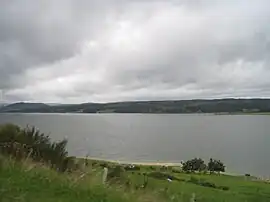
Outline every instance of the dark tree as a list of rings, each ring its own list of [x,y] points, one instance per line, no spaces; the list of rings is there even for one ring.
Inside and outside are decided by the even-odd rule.
[[[201,171],[205,169],[206,167],[205,163],[204,162],[201,158],[196,158],[189,160],[184,163],[182,168],[184,172],[185,171]]]
[[[219,160],[217,160],[210,158],[210,160],[208,164],[208,170],[211,172],[225,172],[225,167],[224,163],[223,163]]]

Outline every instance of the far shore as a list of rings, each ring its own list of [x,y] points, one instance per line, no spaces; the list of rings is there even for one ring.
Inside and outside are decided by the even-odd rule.
[[[109,111],[111,112],[100,112],[92,113],[74,112],[15,112],[17,111],[10,112],[6,112],[0,111],[0,114],[29,114],[42,115],[40,114],[51,115],[55,114],[58,115],[87,115],[92,114],[90,115],[96,114],[94,115],[111,114],[123,114],[121,115],[130,114],[134,114],[153,115],[213,115],[217,116],[228,115],[264,115],[269,116],[270,114],[270,112],[212,112],[214,113],[203,112],[177,113],[156,112],[140,113],[128,112],[130,113],[124,113]]]

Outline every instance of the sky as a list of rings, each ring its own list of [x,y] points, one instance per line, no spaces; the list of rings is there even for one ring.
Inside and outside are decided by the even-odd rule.
[[[105,102],[139,100],[201,99],[224,98],[233,97],[237,98],[270,97],[270,0],[264,0],[165,0],[71,0],[0,0],[0,94],[1,102],[15,102],[20,101],[62,103]]]

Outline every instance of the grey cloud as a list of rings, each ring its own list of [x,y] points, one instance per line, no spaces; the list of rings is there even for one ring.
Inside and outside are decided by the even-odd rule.
[[[266,60],[270,55],[270,43],[269,34],[270,32],[266,33],[254,33],[254,35],[248,40],[236,42],[233,44],[225,44],[219,47],[217,47],[217,49],[222,51],[219,52],[219,61],[221,64],[230,61],[237,59],[242,58],[247,61],[255,61]]]
[[[64,102],[132,100],[163,99],[186,99],[194,98],[231,97],[270,96],[269,70],[270,58],[270,2],[266,0],[253,1],[248,4],[244,0],[230,1],[191,0],[151,1],[130,0],[94,1],[29,1],[4,1],[0,7],[0,88],[6,89],[8,100],[38,100]]]
[[[106,21],[106,14],[110,9],[109,4],[98,3],[101,1],[71,1],[51,1],[53,0],[46,1],[21,0],[17,1],[4,1],[0,7],[0,68],[1,72],[0,83],[0,88],[8,88],[16,86],[16,82],[11,81],[13,75],[19,75],[29,68],[34,68],[39,65],[51,63],[71,57],[79,51],[79,47],[83,40],[94,38],[99,31],[104,28]]]

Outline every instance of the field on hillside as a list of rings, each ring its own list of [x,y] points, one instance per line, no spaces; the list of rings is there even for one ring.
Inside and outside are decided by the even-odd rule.
[[[133,201],[179,201],[188,202],[192,201],[207,202],[231,202],[235,201],[256,202],[265,202],[270,201],[270,184],[260,181],[256,181],[251,177],[240,177],[213,174],[183,173],[177,167],[125,165],[119,165],[115,163],[93,160],[80,160],[82,167],[77,171],[72,172],[60,173],[50,169],[43,165],[30,162],[18,162],[5,158],[1,158],[0,183],[0,202],[7,202],[15,201],[28,202],[38,201],[43,202],[59,201],[63,202],[70,201],[87,201],[102,202],[106,201],[110,202]],[[109,168],[106,184],[102,184],[104,167]]]

